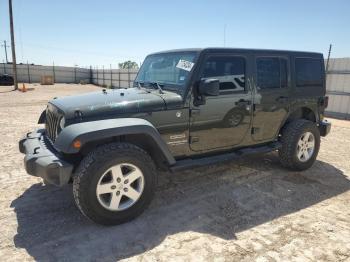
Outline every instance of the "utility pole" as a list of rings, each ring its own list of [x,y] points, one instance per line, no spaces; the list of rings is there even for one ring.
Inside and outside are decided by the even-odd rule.
[[[14,29],[13,21],[12,4],[12,0],[9,0],[9,10],[10,26],[11,40],[12,58],[13,71],[14,81],[14,90],[17,90],[18,88],[17,76],[16,57],[15,48]]]
[[[4,47],[5,55],[6,59],[6,63],[8,63],[7,48],[8,47],[9,47],[6,42],[6,40],[2,41],[4,42],[4,44],[0,45]]]

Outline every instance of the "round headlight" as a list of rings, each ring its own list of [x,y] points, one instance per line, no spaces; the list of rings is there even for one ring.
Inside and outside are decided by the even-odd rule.
[[[59,124],[62,131],[63,128],[64,130],[65,124],[65,119],[66,118],[62,117]]]

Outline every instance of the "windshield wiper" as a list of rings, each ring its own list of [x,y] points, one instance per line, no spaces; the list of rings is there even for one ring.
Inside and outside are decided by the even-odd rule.
[[[137,83],[137,88],[140,89],[142,88],[142,85],[144,85],[144,82],[139,81],[135,81],[136,85]]]
[[[164,94],[164,92],[160,85],[162,85],[158,82],[149,82],[149,84],[151,84],[153,86],[157,87],[157,88],[159,91],[159,93]]]

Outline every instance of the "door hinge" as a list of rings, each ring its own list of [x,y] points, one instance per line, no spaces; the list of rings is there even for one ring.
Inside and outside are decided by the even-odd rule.
[[[199,137],[195,136],[190,136],[189,138],[189,142],[190,144],[194,143],[199,142]]]

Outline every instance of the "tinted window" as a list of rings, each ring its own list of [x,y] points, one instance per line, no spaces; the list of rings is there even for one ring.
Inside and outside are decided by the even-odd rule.
[[[298,87],[315,86],[322,86],[323,78],[322,67],[322,63],[323,63],[320,59],[304,58],[296,58],[295,62],[296,78],[296,84]]]
[[[224,90],[243,91],[245,87],[245,59],[242,57],[223,57],[210,57],[206,60],[205,65],[204,72],[203,70],[202,78],[217,78],[220,82],[220,90]]]
[[[274,88],[287,87],[288,85],[288,71],[287,60],[282,58],[274,57],[266,57],[262,58],[257,58],[257,84],[260,89]]]

